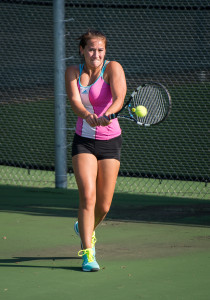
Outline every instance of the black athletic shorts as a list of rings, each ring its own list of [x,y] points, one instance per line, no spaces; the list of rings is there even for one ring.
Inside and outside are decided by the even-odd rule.
[[[115,138],[108,140],[98,140],[82,137],[76,134],[75,133],[72,145],[72,157],[80,153],[88,153],[92,154],[96,156],[97,160],[110,159],[116,159],[120,161],[121,148],[122,144],[122,137],[121,135]]]

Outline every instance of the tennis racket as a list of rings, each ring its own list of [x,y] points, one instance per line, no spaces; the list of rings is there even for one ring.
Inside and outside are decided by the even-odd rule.
[[[131,95],[129,99],[125,104],[121,110],[114,114],[109,115],[108,118],[110,120],[116,118],[123,118],[132,121],[141,126],[147,126],[156,125],[164,121],[169,115],[171,111],[172,106],[172,102],[171,97],[168,90],[162,84],[154,82],[149,82],[143,84],[136,89]],[[140,116],[138,110],[139,106],[143,106],[143,108],[147,113],[144,117]]]

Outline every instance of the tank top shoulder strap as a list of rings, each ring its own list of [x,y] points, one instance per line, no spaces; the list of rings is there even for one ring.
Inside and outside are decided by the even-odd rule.
[[[79,84],[81,85],[80,79],[81,77],[82,71],[84,67],[84,64],[79,64]]]
[[[110,61],[106,61],[105,59],[104,63],[101,73],[101,74],[102,79],[106,68],[106,67]]]
[[[79,64],[79,76],[81,76],[83,68],[84,68],[84,64]]]

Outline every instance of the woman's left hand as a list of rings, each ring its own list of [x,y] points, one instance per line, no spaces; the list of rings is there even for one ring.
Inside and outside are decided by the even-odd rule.
[[[106,126],[110,124],[111,122],[111,120],[107,120],[109,119],[104,116],[102,116],[98,118],[99,125],[102,126]]]

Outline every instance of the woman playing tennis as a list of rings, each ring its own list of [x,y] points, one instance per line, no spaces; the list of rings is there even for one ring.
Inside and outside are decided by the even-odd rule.
[[[95,243],[96,243],[95,230],[99,223],[104,219],[110,208],[113,196],[120,165],[120,155],[122,142],[121,131],[117,118],[110,121],[105,117],[120,110],[123,105],[127,89],[125,75],[122,67],[118,62],[105,60],[107,41],[106,37],[100,32],[89,30],[79,38],[79,47],[80,55],[84,57],[84,64],[69,66],[66,71],[66,89],[73,111],[78,117],[76,125],[76,130],[72,146],[72,162],[79,192],[79,203],[78,220],[74,226],[75,232],[80,236],[82,249],[78,254],[83,258],[82,271],[98,271],[100,268],[96,260]]]

